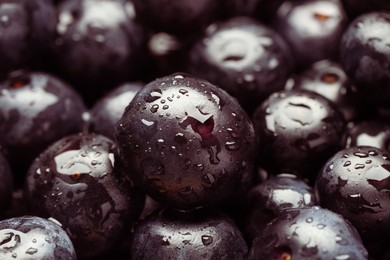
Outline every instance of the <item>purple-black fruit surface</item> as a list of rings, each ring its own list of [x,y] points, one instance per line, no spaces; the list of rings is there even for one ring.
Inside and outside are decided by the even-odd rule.
[[[254,241],[249,256],[248,260],[267,259],[346,259],[364,260],[368,259],[368,253],[362,242],[360,237],[354,226],[340,215],[329,210],[318,207],[312,207],[310,208],[294,209],[286,210],[271,222],[267,226]]]
[[[121,119],[116,126],[116,137],[118,144],[121,158],[130,176],[138,186],[143,188],[155,200],[182,209],[188,209],[221,203],[236,196],[249,185],[253,176],[254,164],[255,142],[253,126],[249,117],[234,98],[221,89],[202,79],[197,78],[187,74],[178,73],[157,79],[151,82],[138,92],[126,109]]]
[[[390,152],[390,123],[376,119],[366,120],[357,122],[352,124],[348,127],[347,148],[355,146],[373,146]]]
[[[337,60],[339,55],[339,46],[342,35],[348,24],[348,18],[340,0],[327,0],[321,1],[301,0],[297,1],[287,0],[278,9],[277,14],[273,22],[274,27],[285,39],[288,43],[290,47],[295,60],[300,67],[304,67],[314,62],[325,59],[333,59]]]
[[[192,74],[205,79],[225,90],[230,94],[238,99],[242,107],[246,109],[250,115],[258,105],[272,93],[283,89],[287,80],[293,69],[293,61],[288,47],[279,34],[267,26],[247,17],[236,17],[226,21],[212,24],[206,29],[204,35],[197,40],[189,53],[190,59],[188,71]]]
[[[70,260],[75,260],[77,259],[74,247],[67,233],[56,220],[42,218],[35,216],[26,215],[7,219],[0,221],[0,255],[1,259],[47,259]]]
[[[175,211],[166,207],[165,209],[154,212],[138,223],[134,230],[131,248],[132,259],[227,259],[233,259],[242,260],[246,259],[248,252],[248,247],[240,231],[232,219],[226,215],[212,209],[203,209],[186,212]]]
[[[200,30],[211,21],[217,13],[218,4],[218,0],[188,0],[184,1],[180,0],[133,0],[135,9],[137,15],[137,19],[148,28],[153,31],[170,33],[176,35],[188,35]]]
[[[78,134],[63,138],[51,145],[34,161],[29,170],[24,191],[24,197],[31,214],[46,217],[52,217],[58,220],[67,231],[75,247],[78,257],[89,258],[98,256],[112,249],[122,241],[134,222],[139,216],[143,208],[144,195],[132,186],[130,182],[120,174],[116,166],[117,157],[116,153],[117,149],[115,143],[102,135],[90,134]]]
[[[84,102],[79,94],[69,85],[55,76],[44,72],[26,71],[16,71],[8,76],[6,80],[0,82],[0,140],[8,154],[9,161],[13,170],[15,176],[24,176],[33,159],[50,144],[62,137],[71,134],[81,131],[83,123],[82,115],[86,110]]]
[[[306,69],[297,75],[294,80],[293,89],[305,89],[316,92],[334,102],[335,104],[342,113],[347,122],[355,120],[359,117],[360,100],[357,96],[355,87],[351,83],[348,77],[340,64],[334,61],[328,60],[322,60],[312,64]]]
[[[390,74],[389,70],[390,62],[390,50],[388,45],[390,44],[390,12],[371,12],[359,16],[350,23],[343,36],[340,47],[340,61],[344,69],[357,89],[357,93],[361,95],[363,99],[372,106],[390,108]]]
[[[357,229],[365,242],[372,240],[378,241],[390,235],[390,204],[388,192],[390,185],[390,155],[388,151],[369,146],[355,146],[341,150],[328,159],[319,173],[315,186],[316,193],[318,197],[320,205],[340,214],[351,222]]]
[[[0,218],[5,215],[6,210],[8,210],[8,209],[11,204],[12,197],[12,193],[14,188],[14,179],[8,159],[5,156],[0,145]]]
[[[0,2],[0,29],[1,33],[0,42],[0,79],[4,78],[8,72],[23,67],[29,67],[43,62],[49,53],[50,41],[54,38],[56,23],[57,23],[55,7],[50,0],[37,0],[33,1],[25,0],[8,0]]]
[[[294,89],[296,90],[285,90],[274,93],[257,108],[252,120],[255,128],[259,154],[258,161],[264,168],[272,174],[285,173],[291,173],[314,181],[319,170],[329,157],[339,150],[345,147],[345,135],[346,124],[342,115],[333,102],[322,96],[312,91]]]
[[[145,85],[140,82],[128,82],[120,85],[104,95],[93,105],[89,112],[90,116],[90,120],[87,122],[89,125],[90,131],[95,133],[100,134],[113,139],[115,138],[114,132],[116,123],[120,120],[126,107],[134,97],[139,90]]]
[[[287,209],[309,207],[318,205],[316,196],[315,196],[313,188],[302,180],[291,174],[280,174],[275,176],[271,176],[264,181],[251,188],[247,194],[244,209],[245,215],[243,224],[244,228],[244,233],[249,241],[251,241],[262,232],[266,225],[272,220],[281,214]]]
[[[65,0],[60,3],[58,10],[57,37],[53,44],[53,49],[57,73],[77,87],[85,96],[89,104],[104,93],[101,89],[107,89],[132,79],[141,63],[140,56],[145,53],[143,45],[146,41],[144,29],[135,21],[134,7],[130,1],[118,0],[119,1],[95,0],[82,1],[76,0]]]

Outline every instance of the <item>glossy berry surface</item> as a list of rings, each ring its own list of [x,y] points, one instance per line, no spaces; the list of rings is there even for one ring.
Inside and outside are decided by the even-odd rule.
[[[252,187],[246,195],[244,225],[246,235],[251,240],[261,233],[268,223],[288,209],[309,207],[318,205],[313,188],[312,188],[302,180],[291,174],[278,174],[280,175],[270,177],[264,181]]]
[[[314,63],[295,77],[295,82],[292,88],[295,89],[304,89],[316,92],[332,101],[342,113],[347,122],[358,119],[359,113],[359,100],[356,93],[356,90],[350,81],[343,68],[339,63],[329,60],[322,60]]]
[[[242,106],[250,113],[270,94],[283,89],[286,81],[293,69],[293,61],[288,46],[278,33],[267,26],[247,17],[236,17],[225,21],[212,24],[206,29],[204,35],[197,40],[190,52],[190,60],[188,69],[192,74],[205,79],[225,90],[233,96],[237,98]]]
[[[34,216],[29,216],[27,215],[18,217],[6,219],[0,221],[0,255],[2,259],[48,259],[71,260],[75,260],[77,259],[74,247],[67,233],[55,219],[46,219]]]
[[[24,196],[30,212],[39,216],[55,218],[61,223],[73,242],[78,256],[84,258],[98,256],[112,249],[123,239],[133,222],[137,219],[143,208],[144,196],[135,190],[125,178],[119,174],[115,162],[117,158],[115,143],[104,136],[92,134],[78,134],[63,138],[48,147],[34,162],[31,166],[28,173],[24,192]]]
[[[0,140],[8,154],[11,166],[16,171],[13,173],[19,176],[24,176],[27,169],[35,157],[46,148],[46,146],[64,136],[81,131],[83,120],[82,116],[86,109],[84,102],[79,93],[75,91],[72,87],[54,75],[43,72],[27,71],[18,71],[9,75],[6,80],[0,82]]]
[[[138,224],[135,229],[131,246],[132,259],[156,259],[156,256],[161,259],[234,259],[241,260],[246,259],[248,252],[248,248],[239,229],[232,220],[228,216],[211,209],[203,209],[186,212],[175,211],[170,209],[164,209],[150,214],[147,218]]]
[[[320,95],[314,92],[305,90],[284,90],[273,94],[258,107],[253,117],[253,123],[255,128],[259,155],[259,163],[266,169],[274,174],[285,172],[308,178],[314,180],[318,171],[326,160],[337,151],[345,146],[345,130],[346,126],[345,121],[342,115],[332,102]]]
[[[390,13],[384,12],[373,12],[363,14],[350,23],[344,34],[340,47],[340,61],[351,80],[355,85],[358,92],[366,102],[369,102],[371,106],[390,107],[390,75],[388,69],[390,65],[390,52],[388,45],[390,42]]]
[[[295,60],[302,68],[314,62],[324,59],[337,59],[339,44],[343,33],[348,23],[348,19],[340,0],[325,0],[321,1],[301,0],[297,1],[287,0],[278,8],[276,16],[273,21],[273,26],[285,39],[291,48]]]
[[[390,212],[388,195],[390,172],[390,154],[386,151],[375,147],[367,146],[353,146],[339,151],[328,160],[320,172],[316,181],[316,192],[321,206],[329,209],[340,214],[351,222],[357,229],[364,239],[372,239],[377,240],[388,236],[390,231]]]
[[[340,215],[326,209],[317,207],[287,210],[272,221],[254,241],[248,260],[263,259],[351,259],[361,260],[368,259],[368,254],[366,249],[362,243],[360,236],[354,227]]]
[[[138,91],[142,88],[144,84],[140,82],[128,82],[120,85],[103,96],[97,101],[95,103],[89,111],[90,119],[88,123],[90,131],[103,135],[112,139],[116,138],[115,137],[114,133],[116,124],[120,119],[125,109],[130,102],[134,97]]]
[[[254,131],[250,119],[236,100],[225,92],[206,81],[186,74],[175,74],[152,81],[139,91],[126,109],[116,128],[116,138],[119,145],[120,155],[129,175],[139,187],[143,187],[152,198],[177,208],[188,209],[219,203],[233,197],[249,183],[253,172],[254,152]]]

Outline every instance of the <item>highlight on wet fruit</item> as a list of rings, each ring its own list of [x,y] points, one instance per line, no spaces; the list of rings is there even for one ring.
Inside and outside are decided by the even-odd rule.
[[[120,156],[130,178],[149,195],[155,200],[180,209],[191,209],[218,204],[238,196],[240,191],[247,189],[252,181],[254,168],[254,153],[255,147],[253,126],[249,117],[235,99],[221,89],[202,79],[186,74],[178,73],[157,79],[148,84],[133,98],[116,127],[116,135]]]

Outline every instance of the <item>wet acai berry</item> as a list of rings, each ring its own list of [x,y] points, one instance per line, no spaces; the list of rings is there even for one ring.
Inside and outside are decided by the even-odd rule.
[[[98,100],[97,100],[89,111],[90,119],[87,123],[89,124],[89,131],[100,134],[113,139],[115,138],[114,132],[116,123],[120,120],[126,107],[133,98],[138,91],[142,88],[144,84],[140,82],[127,82],[120,85],[104,95]]]
[[[244,217],[243,226],[245,234],[250,241],[260,234],[268,223],[287,209],[309,207],[318,205],[317,200],[314,194],[314,190],[306,183],[302,180],[291,174],[278,174],[280,175],[270,177],[266,180],[252,187],[246,196],[245,205],[243,211]]]
[[[194,75],[205,79],[225,90],[230,94],[238,99],[242,107],[246,109],[249,114],[266,98],[272,93],[283,89],[285,84],[293,69],[293,61],[288,46],[278,33],[267,26],[255,20],[248,17],[236,17],[226,21],[212,24],[206,29],[204,35],[197,40],[190,52],[190,59],[188,71]]]
[[[351,222],[357,229],[365,242],[373,241],[378,241],[390,235],[390,204],[388,192],[390,185],[390,155],[388,151],[369,146],[355,146],[341,150],[332,156],[324,165],[319,174],[315,185],[315,189],[321,206],[329,209],[340,214]]]
[[[86,109],[83,99],[71,86],[54,75],[43,72],[29,71],[16,71],[9,75],[6,80],[0,82],[0,140],[8,154],[9,160],[15,176],[20,176],[18,183],[23,179],[29,166],[34,158],[40,154],[48,145],[62,137],[81,131],[83,120],[82,116]]]
[[[354,226],[340,215],[329,210],[318,207],[310,207],[312,208],[293,209],[287,210],[267,225],[267,227],[254,239],[248,260],[267,259],[328,259],[341,260],[345,259],[364,260],[368,259],[368,254],[357,231]]]
[[[47,259],[70,260],[75,260],[77,259],[74,247],[67,233],[55,219],[47,219],[29,215],[0,220],[0,259],[25,259],[36,260]]]
[[[189,209],[207,205],[218,204],[234,197],[246,188],[252,178],[255,146],[253,126],[248,116],[236,100],[221,89],[204,80],[185,74],[179,73],[157,79],[151,82],[138,92],[126,109],[116,128],[116,137],[119,147],[120,155],[129,175],[139,187],[143,188],[154,200],[183,209]]]
[[[343,6],[340,0],[324,0],[320,1],[302,0],[297,1],[287,0],[278,8],[276,16],[273,21],[273,26],[285,39],[291,48],[292,53],[296,62],[300,67],[304,67],[314,62],[325,59],[332,59],[337,60],[339,55],[339,46],[342,35],[348,24],[348,19]]]
[[[291,173],[302,177],[306,177],[314,181],[319,170],[327,159],[339,150],[345,147],[345,134],[346,124],[344,118],[333,102],[322,96],[312,91],[295,89],[280,91],[273,94],[258,107],[253,117],[253,123],[255,128],[259,155],[258,159],[260,164],[272,174],[285,173]]]
[[[242,260],[246,259],[248,252],[248,247],[239,229],[230,217],[215,210],[203,208],[203,209],[186,212],[181,212],[167,208],[154,212],[149,215],[134,228],[131,250],[132,259],[148,260],[149,259],[231,259]]]
[[[124,238],[133,223],[139,216],[143,208],[144,195],[133,188],[130,182],[120,174],[115,162],[117,159],[115,143],[104,136],[93,134],[78,134],[63,138],[48,147],[34,162],[29,170],[24,191],[24,197],[29,209],[30,214],[57,219],[68,233],[75,247],[78,257],[85,258],[96,257],[116,247]]]
[[[390,43],[390,13],[384,12],[373,12],[363,14],[350,23],[344,34],[340,47],[340,61],[351,80],[355,84],[358,94],[367,102],[372,106],[390,107],[390,74],[388,69],[390,65],[389,45]]]

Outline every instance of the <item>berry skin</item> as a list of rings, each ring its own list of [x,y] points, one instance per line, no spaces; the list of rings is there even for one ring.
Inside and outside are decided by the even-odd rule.
[[[76,134],[61,139],[50,146],[34,161],[29,170],[24,191],[24,197],[31,214],[46,217],[52,217],[58,220],[67,231],[75,247],[78,257],[85,258],[96,257],[111,250],[122,241],[133,223],[139,216],[142,210],[144,201],[144,195],[135,189],[131,185],[119,172],[117,165],[116,144],[104,136],[93,134]]]
[[[190,209],[208,205],[218,204],[236,196],[248,185],[252,178],[254,165],[254,132],[252,124],[248,116],[240,106],[237,101],[225,92],[206,81],[186,74],[175,74],[161,78],[149,83],[133,98],[116,127],[116,138],[119,145],[120,156],[129,175],[138,186],[146,190],[147,194],[157,201],[182,209]]]
[[[133,234],[133,238],[131,246],[132,259],[148,260],[149,259],[229,259],[242,260],[246,259],[248,252],[248,248],[241,233],[233,221],[226,215],[214,210],[205,208],[187,212],[176,211],[166,208],[151,214],[137,225]]]
[[[205,79],[225,90],[230,94],[238,99],[242,107],[250,114],[265,99],[272,93],[283,89],[285,84],[293,69],[293,61],[288,46],[279,34],[267,26],[247,17],[236,17],[225,21],[212,24],[206,29],[204,35],[195,42],[193,48],[189,51],[190,59],[188,71],[192,74]]]
[[[366,13],[358,17],[350,23],[343,36],[340,47],[340,61],[346,72],[355,86],[359,95],[372,106],[390,108],[390,75],[389,71],[390,61],[390,51],[388,47],[390,43],[390,13],[386,12],[372,12]]]
[[[0,222],[0,255],[1,259],[32,259],[47,259],[70,260],[75,260],[77,259],[74,247],[68,235],[58,222],[54,219],[46,219],[35,216],[30,216],[26,215],[2,220]]]
[[[353,225],[347,221],[340,215],[326,209],[318,207],[310,207],[312,208],[293,209],[287,210],[272,221],[267,226],[254,241],[249,256],[248,260],[267,259],[303,259],[307,260],[312,259],[345,259],[364,260],[368,259],[368,253],[362,242],[360,237]]]
[[[315,184],[315,190],[321,206],[329,209],[340,214],[351,222],[359,232],[365,242],[372,240],[378,241],[390,235],[390,204],[388,192],[389,191],[390,169],[390,154],[386,151],[375,147],[367,146],[355,146],[341,150],[332,156],[323,166],[319,174]]]
[[[346,124],[342,115],[332,102],[324,97],[314,92],[300,89],[279,91],[273,94],[258,107],[254,114],[253,119],[258,146],[259,159],[259,163],[272,174],[287,173],[291,173],[302,177],[306,177],[314,181],[319,170],[327,159],[336,152],[345,147],[345,134]]]

